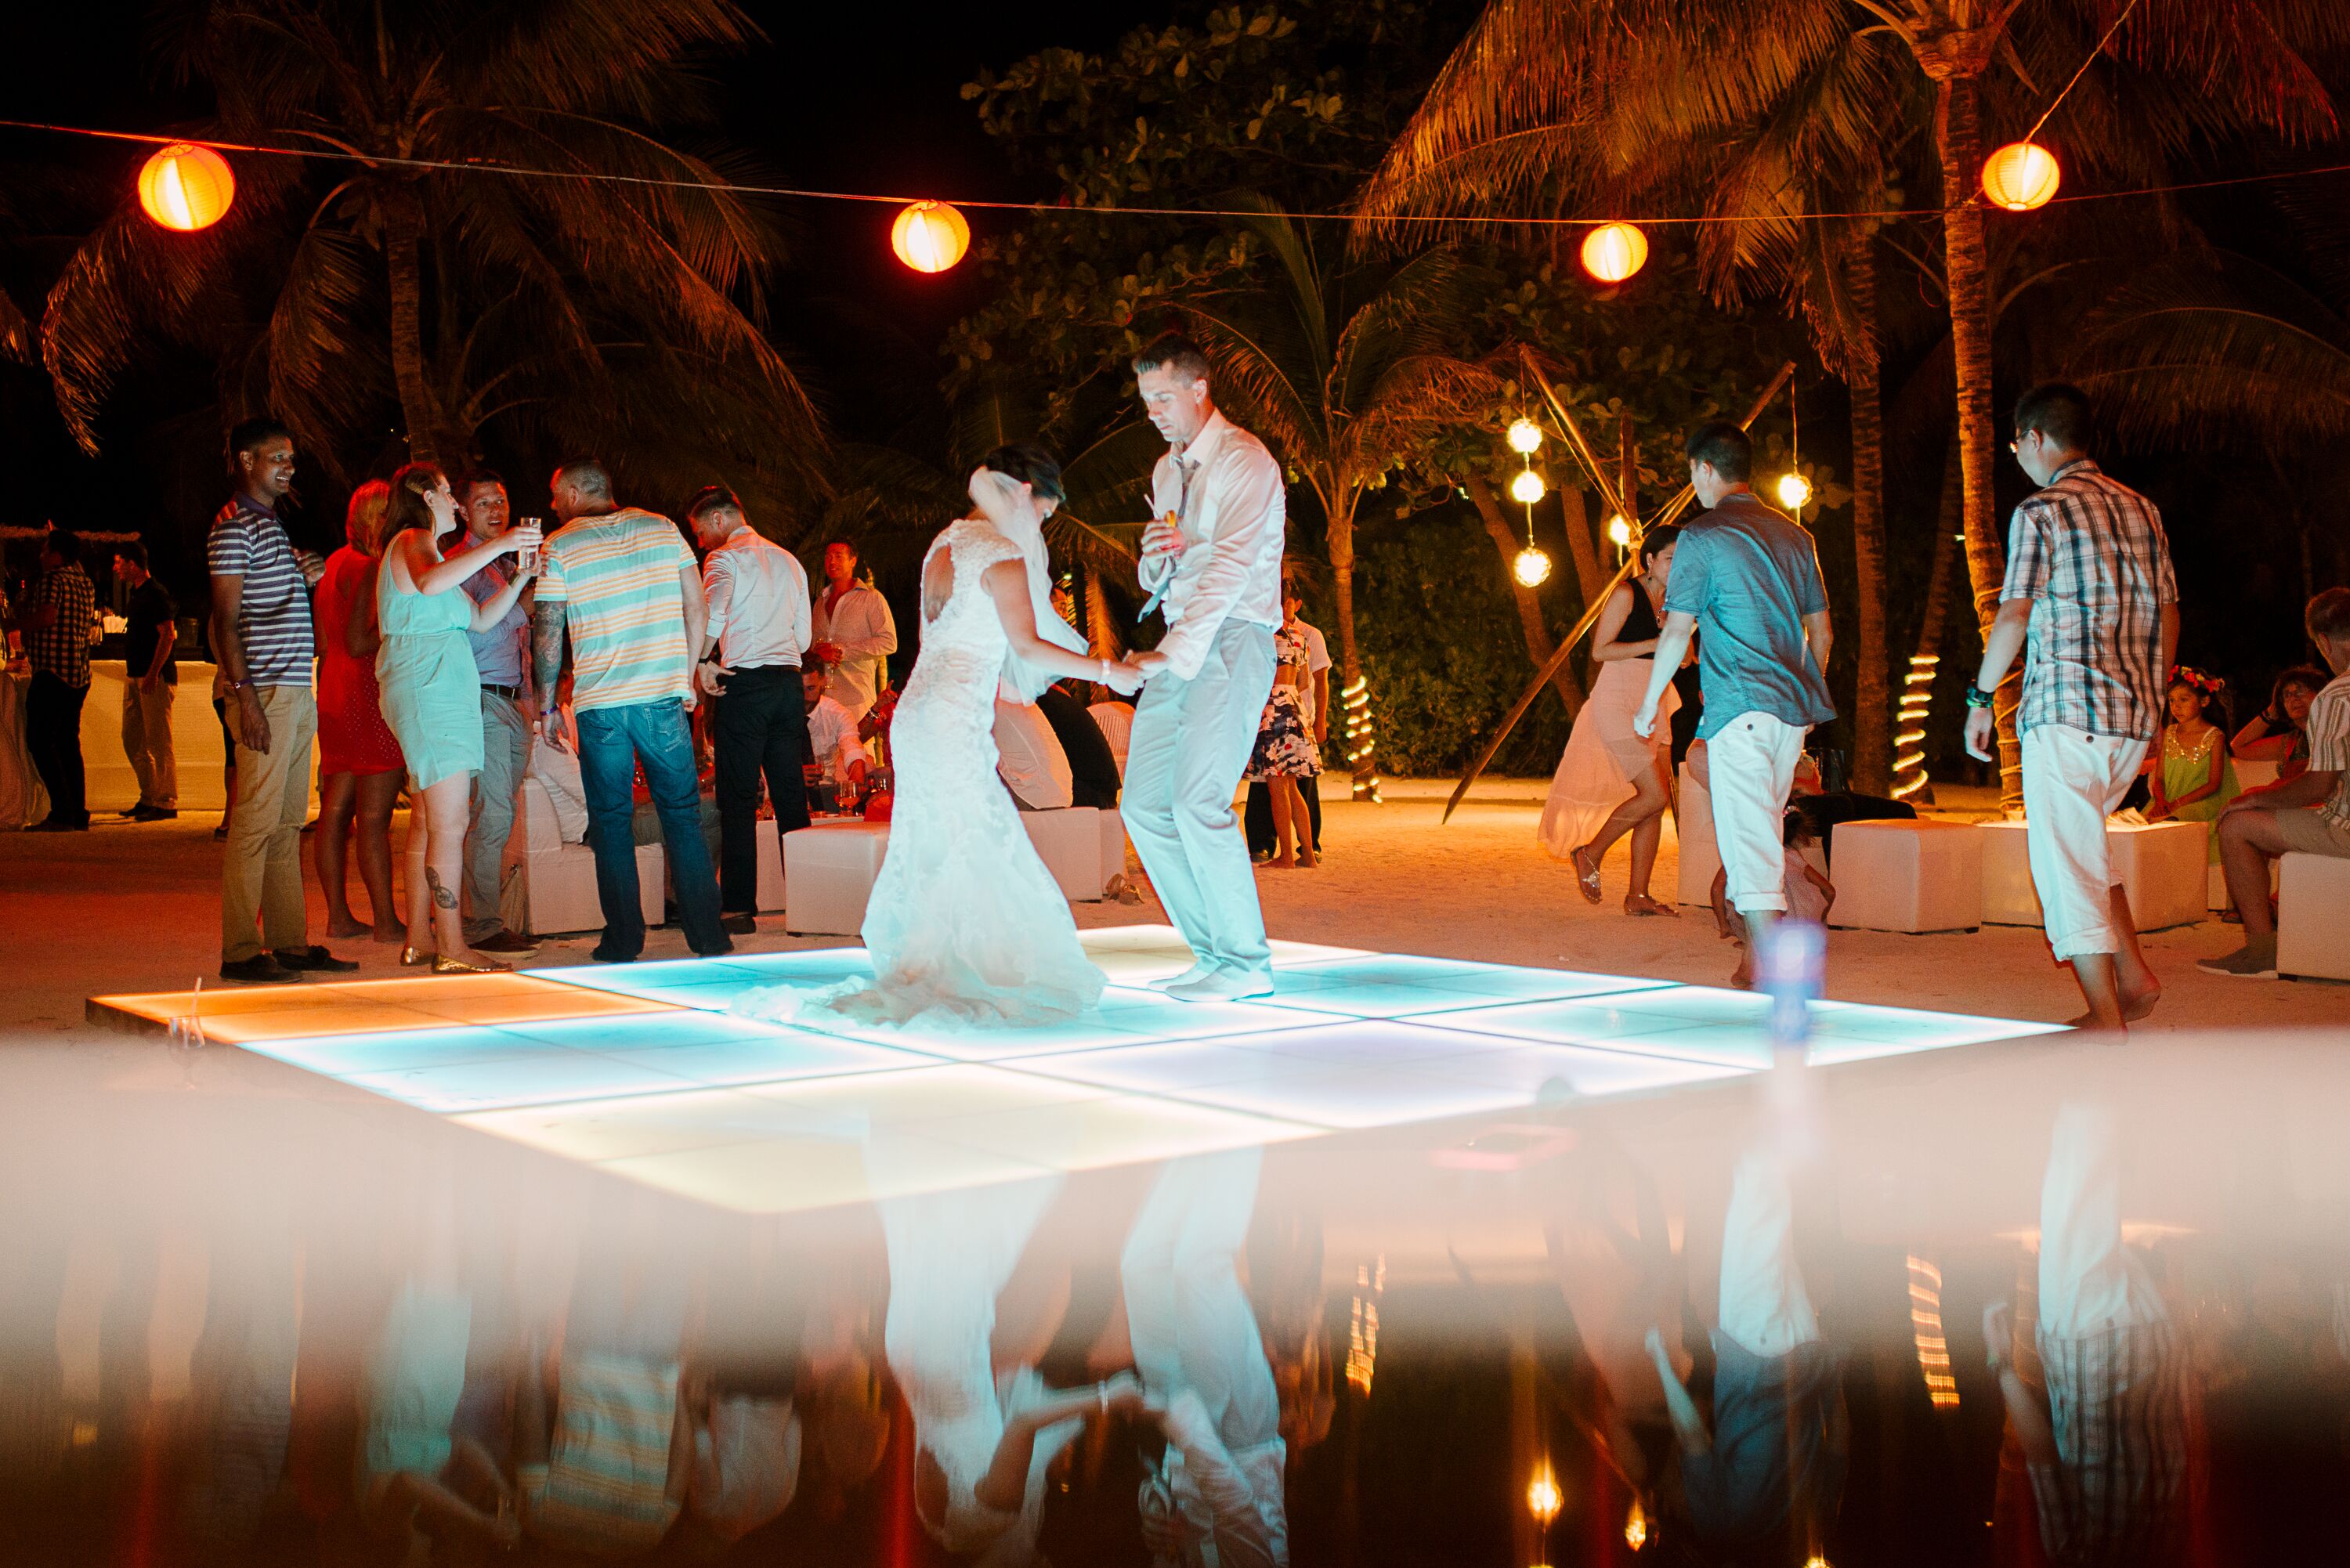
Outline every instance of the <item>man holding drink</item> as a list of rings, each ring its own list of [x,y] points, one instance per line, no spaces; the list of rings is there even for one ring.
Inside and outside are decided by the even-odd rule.
[[[1128,831],[1165,909],[1198,961],[1184,974],[1156,984],[1179,1001],[1217,1001],[1266,995],[1273,990],[1269,950],[1247,849],[1232,807],[1274,677],[1274,633],[1280,625],[1285,503],[1280,466],[1259,440],[1227,421],[1211,400],[1207,360],[1196,346],[1171,333],[1152,342],[1132,361],[1147,415],[1170,445],[1153,471],[1154,520],[1145,531],[1139,578],[1169,626],[1158,649],[1134,660],[1149,674],[1133,721],[1121,807]]]

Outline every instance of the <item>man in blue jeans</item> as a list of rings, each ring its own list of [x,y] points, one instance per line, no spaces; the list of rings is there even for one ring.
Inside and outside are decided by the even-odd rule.
[[[689,674],[703,637],[706,606],[697,562],[674,523],[656,514],[617,505],[606,465],[588,457],[567,462],[554,474],[551,502],[562,526],[547,538],[533,616],[533,657],[542,734],[556,715],[567,638],[571,650],[574,709],[605,931],[592,956],[600,962],[629,962],[639,956],[645,939],[632,829],[634,774],[640,764],[660,821],[680,913],[689,944],[699,957],[733,950],[721,921],[718,888],[701,824],[696,771],[686,715],[696,701]]]

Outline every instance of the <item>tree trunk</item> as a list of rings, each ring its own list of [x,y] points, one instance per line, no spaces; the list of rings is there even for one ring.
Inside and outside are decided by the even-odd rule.
[[[1943,175],[1945,259],[1957,395],[1966,560],[1978,622],[1986,639],[1996,613],[2004,574],[2004,551],[1995,515],[1994,482],[1996,442],[1992,407],[1994,372],[1984,207],[1974,192],[1982,161],[1979,119],[1979,72],[1989,60],[1990,39],[1979,50],[1952,46],[1942,56],[1936,127]],[[2011,813],[2021,808],[2021,762],[2015,723],[2021,693],[2021,661],[1996,695],[2002,804]]]
[[[388,187],[383,197],[384,235],[390,289],[390,348],[411,462],[444,462],[441,412],[427,379],[422,337],[421,244],[424,221],[422,204],[413,191],[400,184]]]
[[[1336,700],[1337,718],[1352,777],[1352,794],[1355,799],[1378,799],[1376,742],[1358,649],[1353,597],[1354,552],[1351,502],[1343,512],[1334,508],[1327,519],[1327,548],[1340,640],[1341,691]],[[1353,705],[1350,694],[1359,691],[1365,700],[1359,707]]]
[[[1500,556],[1504,574],[1512,587],[1529,657],[1537,670],[1548,665],[1557,650],[1548,629],[1536,590],[1517,581],[1514,572],[1514,559],[1520,545],[1491,487],[1482,475],[1471,474],[1465,484]],[[1553,675],[1551,682],[1565,702],[1570,715],[1579,711],[1584,697],[1570,661],[1562,661]]]
[[[1893,752],[1887,640],[1881,406],[1877,317],[1877,276],[1872,236],[1856,235],[1846,259],[1846,285],[1862,340],[1851,347],[1847,371],[1854,482],[1853,520],[1857,594],[1857,650],[1853,784],[1861,793],[1884,795],[1891,786]]]
[[[1602,567],[1596,549],[1596,538],[1589,515],[1587,493],[1580,488],[1571,487],[1558,491],[1562,508],[1562,521],[1575,567],[1583,607],[1586,610],[1605,593],[1614,573]]]
[[[1942,483],[1937,519],[1930,543],[1930,571],[1903,695],[1896,773],[1892,792],[1897,798],[1929,804],[1934,799],[1926,760],[1927,734],[1941,652],[1949,622],[1949,607],[1954,590],[1961,514],[1961,483],[1954,433]]]

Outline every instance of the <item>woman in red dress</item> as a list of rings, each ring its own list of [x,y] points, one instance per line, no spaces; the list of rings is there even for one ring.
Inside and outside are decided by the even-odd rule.
[[[315,596],[318,653],[317,712],[322,818],[317,839],[317,866],[328,906],[329,936],[348,938],[371,934],[378,942],[401,945],[407,939],[392,888],[390,824],[406,773],[401,750],[381,714],[374,659],[379,642],[375,588],[390,487],[381,480],[369,480],[354,493],[347,513],[347,545],[329,558]],[[359,869],[369,894],[373,924],[357,919],[347,898],[346,841],[356,830]]]

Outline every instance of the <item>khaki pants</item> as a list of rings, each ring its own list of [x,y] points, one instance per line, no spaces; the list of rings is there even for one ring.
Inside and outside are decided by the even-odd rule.
[[[253,751],[237,732],[235,753],[237,794],[224,861],[223,961],[231,963],[251,959],[263,950],[296,950],[307,946],[307,911],[299,832],[306,818],[317,714],[315,698],[309,687],[260,687],[256,692],[271,733],[266,753]],[[228,709],[233,733],[241,730],[240,707],[232,700]]]
[[[158,681],[153,691],[142,691],[137,677],[128,677],[124,683],[121,726],[122,745],[140,785],[139,805],[175,810],[177,802],[176,765],[172,728],[172,713],[177,684],[169,679]]]

